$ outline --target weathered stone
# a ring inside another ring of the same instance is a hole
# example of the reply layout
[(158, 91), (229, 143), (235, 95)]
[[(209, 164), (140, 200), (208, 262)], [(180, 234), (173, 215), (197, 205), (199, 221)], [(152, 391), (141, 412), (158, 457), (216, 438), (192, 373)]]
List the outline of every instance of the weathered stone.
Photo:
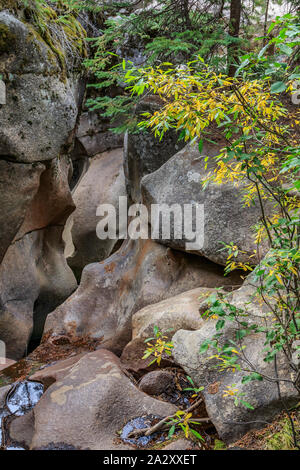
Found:
[[(194, 330), (199, 329), (203, 323), (202, 319), (199, 312), (199, 307), (200, 299), (208, 296), (215, 290), (206, 288), (197, 288), (167, 299), (158, 303), (146, 306), (134, 314), (132, 320), (132, 338), (146, 338), (152, 335), (154, 326), (157, 326), (164, 334), (173, 336), (179, 329)], [(168, 333), (169, 329), (173, 330)]]
[[(0, 339), (5, 342), (7, 356), (16, 359), (22, 358), (32, 334), (37, 338), (41, 336), (46, 315), (67, 298), (76, 288), (76, 283), (73, 273), (67, 265), (63, 255), (63, 246), (61, 240), (62, 229), (54, 226), (40, 231), (35, 231), (24, 236), (9, 248), (0, 267)], [(32, 330), (35, 325), (35, 331)]]
[(0, 204), (3, 209), (0, 218), (0, 339), (6, 342), (8, 357), (19, 358), (24, 354), (33, 330), (33, 340), (40, 337), (46, 315), (76, 289), (76, 281), (63, 256), (62, 243), (62, 229), (74, 206), (68, 184), (69, 166), (66, 155), (72, 146), (78, 111), (82, 100), (82, 81), (79, 71), (70, 73), (67, 64), (69, 57), (64, 48), (69, 39), (62, 41), (61, 53), (65, 55), (66, 67), (62, 66), (61, 59), (42, 38), (32, 24), (27, 23), (24, 17), (18, 19), (6, 10), (0, 12), (0, 27), (6, 31), (1, 43), (0, 71), (6, 86), (7, 103), (0, 107)]
[(145, 393), (152, 395), (159, 395), (164, 392), (170, 387), (174, 386), (174, 375), (167, 371), (161, 370), (157, 370), (159, 371), (154, 371), (150, 372), (143, 376), (139, 384), (139, 388)]
[(69, 188), (68, 179), (70, 165), (67, 157), (61, 157), (54, 159), (50, 162), (45, 163), (46, 168), (41, 175), (39, 187), (28, 208), (25, 219), (16, 236), (14, 241), (19, 240), (28, 233), (50, 227), (57, 226), (62, 228), (69, 216), (75, 210), (75, 205)]
[(68, 334), (79, 336), (89, 336), (95, 338), (103, 338), (103, 346), (120, 355), (125, 345), (131, 340), (132, 327), (131, 323), (132, 315), (143, 307), (160, 301), (201, 285), (207, 287), (239, 284), (240, 280), (238, 274), (224, 278), (222, 269), (200, 258), (173, 251), (150, 240), (144, 241), (127, 241), (119, 251), (103, 262), (89, 265), (83, 270), (81, 284), (75, 293), (62, 305), (48, 316), (45, 328), (45, 333), (50, 332), (54, 335)]
[(71, 357), (65, 360), (59, 361), (53, 365), (47, 366), (40, 370), (36, 372), (30, 377), (30, 381), (41, 382), (44, 386), (44, 391), (55, 382), (61, 380), (68, 374), (70, 370), (86, 353), (82, 353)]
[[(134, 202), (140, 202), (141, 198), (141, 192), (140, 185), (142, 177), (157, 170), (185, 145), (181, 142), (178, 142), (178, 134), (174, 131), (170, 131), (166, 133), (163, 140), (157, 139), (151, 131), (144, 131), (133, 134), (126, 134), (124, 144), (124, 169), (126, 181), (127, 193)], [(135, 111), (137, 115), (147, 112), (153, 112), (160, 109), (162, 103), (157, 96), (150, 96), (143, 99), (138, 105)]]
[[(145, 339), (153, 336), (153, 330), (155, 325), (167, 337), (171, 339), (175, 332), (181, 329), (190, 330), (195, 330), (201, 327), (203, 323), (199, 311), (200, 297), (205, 297), (212, 293), (214, 289), (202, 288), (191, 290), (157, 303), (145, 307), (134, 314), (132, 318), (132, 340), (127, 344), (122, 353), (121, 360), (125, 368), (138, 372), (139, 370), (146, 369), (153, 358), (152, 356), (146, 360), (142, 359), (146, 348)], [(171, 358), (164, 357), (164, 361), (171, 361)]]
[(0, 264), (9, 246), (23, 223), (26, 213), (31, 202), (38, 190), (40, 183), (40, 176), (45, 167), (43, 164), (17, 164), (10, 162), (0, 161), (0, 199), (1, 203), (0, 224)]
[[(254, 241), (254, 234), (251, 229), (261, 218), (259, 204), (243, 207), (241, 192), (247, 182), (241, 181), (237, 184), (229, 182), (221, 184), (211, 183), (203, 190), (201, 183), (207, 178), (208, 174), (216, 168), (216, 162), (212, 157), (218, 155), (224, 143), (220, 141), (219, 145), (205, 144), (201, 154), (197, 145), (189, 145), (175, 155), (158, 170), (144, 177), (141, 184), (143, 200), (150, 212), (152, 204), (166, 204), (170, 206), (177, 203), (182, 213), (185, 204), (193, 205), (197, 204), (204, 205), (204, 218), (203, 222), (200, 214), (197, 219), (200, 224), (198, 232), (200, 236), (200, 246), (196, 248), (189, 248), (192, 252), (206, 257), (214, 262), (222, 265), (226, 265), (227, 251), (219, 251), (223, 247), (221, 242), (227, 243), (234, 242), (242, 252), (237, 256), (236, 261), (256, 263), (257, 259), (253, 257), (249, 261), (249, 256), (253, 254), (257, 247)], [(187, 250), (186, 243), (190, 242), (186, 230), (190, 230), (194, 227), (183, 228), (183, 235), (182, 239), (176, 239), (174, 233), (174, 218), (172, 222), (172, 229), (169, 235), (164, 235), (160, 226), (157, 240), (176, 249)], [(182, 229), (182, 225), (175, 215), (176, 227)], [(201, 246), (201, 239), (202, 229), (204, 229), (204, 237), (203, 246)], [(196, 228), (195, 214), (191, 219)], [(188, 220), (188, 216), (184, 215), (182, 220)], [(210, 157), (207, 162), (205, 157)]]
[(43, 329), (46, 315), (67, 298), (75, 289), (77, 285), (75, 278), (64, 257), (63, 252), (62, 232), (65, 221), (74, 208), (68, 184), (68, 166), (66, 160), (62, 158), (48, 163), (47, 168), (41, 175), (39, 188), (29, 205), (23, 223), (6, 253), (0, 266), (0, 339), (6, 343), (8, 357), (16, 359), (21, 358), (25, 351), (31, 336), (35, 339), (40, 339)]
[[(49, 387), (33, 410), (34, 418), (34, 432), (30, 448), (32, 449), (56, 447), (63, 448), (74, 447), (72, 448), (98, 450), (127, 449), (131, 446), (117, 442), (118, 436), (117, 432), (130, 420), (139, 416), (148, 415), (166, 416), (176, 411), (175, 406), (152, 398), (139, 391), (122, 372), (118, 358), (106, 350), (99, 350), (86, 355), (77, 362), (63, 379)], [(30, 425), (25, 434), (30, 435)]]
[(8, 48), (1, 56), (0, 65), (0, 73), (3, 74), (6, 86), (7, 104), (0, 107), (0, 156), (13, 161), (25, 162), (44, 161), (50, 160), (65, 152), (65, 148), (71, 133), (74, 129), (77, 117), (80, 92), (80, 80), (76, 77), (71, 78), (63, 75), (61, 65), (58, 57), (32, 26), (19, 20), (7, 11), (0, 11), (0, 25), (5, 25), (14, 37), (14, 41), (10, 41)]
[(28, 449), (32, 441), (34, 433), (34, 411), (32, 410), (25, 414), (15, 419), (10, 423), (9, 430), (9, 435), (12, 440), (16, 442), (23, 447)]
[(122, 150), (118, 149), (105, 153), (101, 154), (90, 160), (90, 166), (87, 172), (83, 177), (73, 193), (73, 198), (76, 205), (76, 209), (67, 222), (63, 237), (66, 242), (65, 254), (70, 265), (76, 274), (80, 275), (82, 270), (86, 265), (109, 257), (118, 242), (118, 233), (116, 234), (117, 238), (113, 239), (100, 240), (97, 236), (96, 230), (100, 217), (96, 215), (99, 204), (110, 204), (115, 206), (117, 217), (119, 213), (119, 197), (126, 196), (125, 183), (123, 169), (123, 163)]
[[(174, 346), (173, 355), (177, 363), (182, 366), (198, 385), (205, 387), (203, 392), (207, 413), (216, 427), (220, 438), (226, 442), (232, 442), (250, 430), (261, 427), (269, 421), (282, 410), (282, 403), (278, 396), (277, 382), (267, 380), (242, 383), (242, 378), (249, 373), (237, 369), (233, 372), (226, 370), (222, 372), (215, 366), (220, 362), (212, 357), (215, 349), (211, 348), (204, 354), (199, 354), (200, 347), (203, 342), (213, 337), (216, 332), (215, 326), (217, 320), (207, 320), (199, 330), (193, 331), (179, 330), (173, 338)], [(254, 370), (268, 377), (275, 378), (274, 364), (264, 361), (264, 347), (265, 337), (261, 332), (244, 337), (242, 344), (245, 348), (242, 353), (252, 365)], [(256, 323), (260, 321), (265, 324), (267, 309), (254, 298), (255, 288), (247, 280), (244, 285), (229, 296), (229, 300), (235, 307), (245, 309), (248, 314), (247, 320)], [(298, 394), (291, 384), (287, 382), (280, 382), (281, 394), (287, 405), (291, 406), (299, 400)], [(235, 406), (231, 397), (224, 398), (224, 392), (233, 385), (240, 393), (244, 393), (242, 399), (254, 406), (254, 411), (241, 405)], [(221, 331), (220, 345), (227, 343), (231, 340), (235, 340), (236, 326), (235, 322), (228, 322)], [(282, 356), (279, 354), (277, 360), (279, 378), (291, 379), (291, 370)], [(205, 310), (207, 307), (204, 302), (200, 309)], [(246, 366), (241, 359), (241, 364)], [(240, 317), (242, 321), (246, 317)]]

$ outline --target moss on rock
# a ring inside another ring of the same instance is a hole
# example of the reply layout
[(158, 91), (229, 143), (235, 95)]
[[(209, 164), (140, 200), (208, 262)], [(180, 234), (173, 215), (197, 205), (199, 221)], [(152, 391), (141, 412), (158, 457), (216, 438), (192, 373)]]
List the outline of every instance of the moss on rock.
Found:
[(2, 54), (10, 51), (16, 39), (15, 34), (12, 33), (7, 25), (0, 23), (0, 54)]
[(17, 0), (0, 0), (0, 10), (8, 9), (8, 10), (12, 11), (16, 11), (19, 7), (19, 1)]

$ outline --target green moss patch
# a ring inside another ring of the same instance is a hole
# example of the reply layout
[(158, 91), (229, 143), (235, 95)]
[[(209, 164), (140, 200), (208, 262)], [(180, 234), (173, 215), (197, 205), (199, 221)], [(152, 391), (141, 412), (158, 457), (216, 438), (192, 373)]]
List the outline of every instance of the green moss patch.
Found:
[(5, 24), (0, 23), (0, 54), (1, 54), (9, 52), (12, 48), (15, 42), (16, 37), (15, 36)]

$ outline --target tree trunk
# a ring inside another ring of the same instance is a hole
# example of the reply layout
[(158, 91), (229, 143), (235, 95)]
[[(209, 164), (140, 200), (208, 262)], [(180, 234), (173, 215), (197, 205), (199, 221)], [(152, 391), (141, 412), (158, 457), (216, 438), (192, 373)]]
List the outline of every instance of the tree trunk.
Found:
[(189, 0), (183, 0), (182, 3), (182, 12), (185, 24), (185, 28), (187, 29), (191, 29), (191, 25), (189, 9)]
[[(230, 36), (234, 38), (238, 38), (239, 36), (241, 15), (241, 0), (231, 0), (230, 9), (229, 32)], [(236, 68), (236, 64), (238, 60), (238, 48), (237, 44), (233, 43), (228, 46), (228, 55), (227, 59), (228, 63), (228, 75), (232, 77), (235, 73)]]

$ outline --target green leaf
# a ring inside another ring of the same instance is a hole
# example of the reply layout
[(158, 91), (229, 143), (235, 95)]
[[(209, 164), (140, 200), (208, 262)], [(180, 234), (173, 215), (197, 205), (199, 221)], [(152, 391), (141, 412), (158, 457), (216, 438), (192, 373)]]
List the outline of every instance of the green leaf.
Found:
[(159, 328), (155, 325), (153, 328), (153, 329), (155, 336), (159, 335), (160, 331), (159, 333)]
[(270, 92), (273, 93), (280, 93), (286, 90), (286, 84), (284, 82), (280, 81), (281, 82), (276, 82), (273, 84), (272, 84)]
[(199, 352), (201, 354), (202, 354), (207, 351), (207, 350), (209, 346), (210, 342), (211, 341), (207, 340), (203, 342), (200, 347)]
[(175, 431), (175, 425), (172, 425), (172, 426), (169, 431), (168, 436), (169, 439), (172, 437)]
[(274, 23), (273, 21), (268, 29), (267, 33), (270, 34), (270, 33), (274, 28), (277, 24), (274, 20)]
[(268, 44), (262, 48), (259, 53), (258, 56), (259, 59), (262, 57), (269, 46), (271, 44)]
[(189, 376), (186, 377), (190, 383), (194, 386), (194, 382), (192, 378)]
[(236, 332), (236, 338), (237, 340), (241, 339), (246, 336), (247, 332), (246, 330), (242, 329), (238, 330)]
[(243, 400), (240, 400), (241, 404), (245, 406), (245, 407), (249, 409), (254, 410), (254, 407), (249, 403)]
[(204, 439), (198, 432), (193, 429), (190, 429), (190, 432), (194, 435), (200, 440), (204, 441)]
[(201, 153), (203, 149), (203, 139), (201, 139), (198, 144), (198, 148), (200, 154)]
[(293, 49), (289, 46), (286, 44), (280, 44), (279, 47), (280, 51), (289, 56), (293, 53)]
[(144, 343), (148, 343), (148, 342), (153, 340), (156, 338), (152, 337), (150, 338), (148, 338), (144, 340)]
[(218, 320), (218, 321), (216, 325), (216, 329), (217, 331), (223, 328), (225, 324), (225, 320), (222, 319)]
[(253, 372), (253, 373), (247, 376), (244, 376), (242, 379), (242, 383), (245, 384), (250, 382), (254, 380), (258, 380), (261, 381), (263, 380), (263, 377), (259, 374), (255, 372)]
[(147, 351), (144, 355), (142, 359), (147, 359), (150, 355), (151, 357), (152, 351)]

